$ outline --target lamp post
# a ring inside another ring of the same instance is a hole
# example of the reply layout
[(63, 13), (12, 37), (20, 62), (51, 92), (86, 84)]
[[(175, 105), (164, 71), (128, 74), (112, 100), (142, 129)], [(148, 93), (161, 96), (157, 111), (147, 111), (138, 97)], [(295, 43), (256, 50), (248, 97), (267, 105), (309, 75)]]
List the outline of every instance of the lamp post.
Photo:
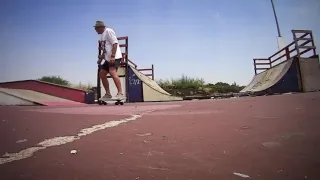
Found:
[(277, 17), (274, 5), (273, 0), (271, 0), (271, 2), (273, 10), (276, 23), (278, 33), (278, 37), (281, 37), (280, 29)]
[[(279, 53), (278, 52), (279, 57), (283, 56), (285, 52), (283, 51), (280, 51), (280, 50), (284, 48), (286, 45), (284, 38), (281, 35), (280, 29), (279, 25), (278, 20), (275, 9), (274, 5), (273, 0), (271, 0), (271, 2), (272, 6), (275, 19), (278, 33), (277, 41)], [(279, 62), (285, 61), (285, 57), (281, 57), (283, 58), (280, 58), (278, 62), (281, 63)]]

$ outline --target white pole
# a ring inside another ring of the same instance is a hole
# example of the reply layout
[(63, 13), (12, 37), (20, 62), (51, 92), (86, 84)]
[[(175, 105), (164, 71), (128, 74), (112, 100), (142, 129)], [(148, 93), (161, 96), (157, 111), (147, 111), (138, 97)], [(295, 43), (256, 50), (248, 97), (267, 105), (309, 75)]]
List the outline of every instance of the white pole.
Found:
[[(284, 37), (281, 36), (280, 28), (277, 16), (275, 9), (274, 3), (273, 0), (271, 0), (271, 3), (273, 11), (276, 24), (278, 35), (277, 40), (278, 50), (280, 50), (286, 46), (285, 40)], [(279, 63), (285, 60), (286, 57), (282, 57), (284, 58), (279, 59), (278, 63), (279, 61)], [(279, 53), (279, 56), (277, 57), (279, 57), (285, 54), (284, 50), (283, 52)]]

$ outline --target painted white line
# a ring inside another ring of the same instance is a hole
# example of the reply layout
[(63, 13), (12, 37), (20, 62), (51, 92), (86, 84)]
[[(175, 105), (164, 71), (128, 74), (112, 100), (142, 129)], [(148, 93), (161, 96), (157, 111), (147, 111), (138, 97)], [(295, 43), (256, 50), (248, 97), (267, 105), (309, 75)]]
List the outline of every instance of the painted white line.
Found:
[(27, 142), (27, 139), (22, 139), (24, 140), (20, 140), (16, 141), (16, 143), (20, 143)]
[(233, 174), (240, 177), (246, 178), (250, 178), (251, 177), (245, 174), (234, 172)]
[(130, 117), (122, 119), (115, 121), (109, 121), (105, 123), (92, 126), (93, 127), (83, 129), (75, 136), (70, 136), (56, 137), (48, 139), (45, 140), (39, 143), (34, 147), (32, 147), (19, 151), (21, 152), (15, 153), (5, 153), (0, 160), (0, 165), (14, 161), (25, 159), (34, 156), (32, 155), (38, 151), (43, 150), (49, 147), (55, 146), (59, 146), (65, 144), (70, 143), (76, 140), (80, 139), (80, 137), (89, 135), (97, 131), (104, 130), (104, 129), (117, 126), (123, 123), (127, 123), (127, 122), (136, 120), (144, 115), (148, 113), (153, 112), (153, 110), (136, 115), (131, 115)]

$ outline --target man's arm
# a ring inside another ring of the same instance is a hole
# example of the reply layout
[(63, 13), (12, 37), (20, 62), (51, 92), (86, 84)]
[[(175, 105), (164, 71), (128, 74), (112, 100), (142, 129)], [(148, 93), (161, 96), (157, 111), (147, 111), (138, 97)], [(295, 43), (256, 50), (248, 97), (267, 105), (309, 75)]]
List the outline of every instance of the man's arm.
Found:
[(113, 58), (114, 58), (117, 50), (117, 47), (118, 43), (114, 43), (112, 47), (111, 56)]
[(107, 35), (108, 33), (107, 37), (109, 41), (113, 44), (111, 53), (111, 57), (115, 57), (116, 51), (117, 53), (118, 42), (115, 32), (113, 30), (109, 30), (108, 32), (107, 30)]

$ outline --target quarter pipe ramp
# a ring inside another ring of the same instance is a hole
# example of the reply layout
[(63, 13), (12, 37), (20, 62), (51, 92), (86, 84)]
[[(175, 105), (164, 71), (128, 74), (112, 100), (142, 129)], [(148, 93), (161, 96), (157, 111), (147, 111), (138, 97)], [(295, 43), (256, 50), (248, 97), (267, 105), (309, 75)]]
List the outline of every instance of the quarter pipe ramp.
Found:
[(259, 94), (274, 93), (276, 93), (297, 92), (301, 90), (299, 79), (298, 60), (298, 58), (294, 57), (275, 66), (269, 69), (254, 76), (252, 80), (244, 89), (239, 92), (242, 93), (251, 93), (259, 95)]
[(180, 97), (177, 97), (172, 95), (160, 87), (157, 83), (134, 68), (130, 66), (129, 65), (128, 74), (129, 79), (128, 85), (129, 97), (128, 97), (130, 102), (147, 102), (168, 101), (175, 101), (184, 100)]
[[(125, 67), (119, 68), (117, 73), (120, 78), (121, 84), (124, 91), (123, 92), (126, 97), (128, 102), (151, 102), (172, 101), (178, 101), (183, 100), (183, 98), (174, 96), (169, 93), (163, 89), (154, 81), (150, 78), (145, 75), (138, 70), (131, 66), (128, 66), (127, 72)], [(113, 96), (117, 94), (117, 89), (111, 77), (109, 75), (108, 77), (110, 92)], [(101, 91), (102, 95), (106, 92), (102, 86)]]
[(311, 92), (320, 90), (320, 81), (318, 80), (320, 77), (320, 71), (319, 60), (318, 56), (314, 56), (307, 58), (302, 58), (294, 57), (279, 64), (269, 69), (254, 76), (252, 80), (240, 93), (247, 94), (253, 94), (258, 95), (278, 93), (299, 92)]
[[(311, 30), (292, 30), (293, 38), (293, 42), (284, 47), (284, 43), (281, 38), (278, 38), (278, 42), (280, 50), (268, 58), (262, 58), (254, 59), (254, 65), (255, 75), (252, 80), (240, 93), (261, 95), (264, 94), (285, 93), (290, 92), (305, 92), (320, 91), (320, 81), (319, 83), (320, 74), (319, 57), (316, 53), (316, 48)], [(257, 65), (268, 65), (268, 67), (257, 67)], [(257, 75), (257, 70), (266, 70), (258, 74)]]

